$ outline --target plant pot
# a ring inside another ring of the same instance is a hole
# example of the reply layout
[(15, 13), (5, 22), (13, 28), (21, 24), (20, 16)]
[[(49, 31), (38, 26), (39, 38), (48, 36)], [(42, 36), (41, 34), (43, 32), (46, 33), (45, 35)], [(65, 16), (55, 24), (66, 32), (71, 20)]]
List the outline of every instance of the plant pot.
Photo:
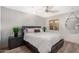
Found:
[(46, 30), (42, 30), (45, 32), (46, 32)]
[(43, 27), (43, 31), (46, 32), (46, 27)]
[(14, 37), (17, 37), (18, 35), (18, 33), (14, 33)]

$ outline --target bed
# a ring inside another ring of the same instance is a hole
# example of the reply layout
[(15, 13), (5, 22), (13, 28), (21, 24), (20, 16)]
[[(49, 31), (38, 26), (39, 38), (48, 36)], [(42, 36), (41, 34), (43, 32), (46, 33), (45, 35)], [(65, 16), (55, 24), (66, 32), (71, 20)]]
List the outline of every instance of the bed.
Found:
[(23, 26), (22, 29), (22, 34), (24, 38), (25, 45), (33, 52), (40, 53), (54, 52), (56, 52), (63, 46), (64, 40), (64, 38), (63, 40), (60, 34), (60, 33), (53, 31), (55, 32), (35, 32), (37, 33), (33, 32), (35, 33), (30, 33), (24, 32), (24, 29), (29, 28), (39, 28), (40, 30), (41, 26)]

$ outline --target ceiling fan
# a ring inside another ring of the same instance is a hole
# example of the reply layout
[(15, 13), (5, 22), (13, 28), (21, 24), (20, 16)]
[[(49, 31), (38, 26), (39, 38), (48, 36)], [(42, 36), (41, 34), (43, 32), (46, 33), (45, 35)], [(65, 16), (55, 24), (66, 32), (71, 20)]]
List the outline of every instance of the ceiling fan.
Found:
[(58, 12), (58, 10), (53, 10), (53, 6), (45, 6), (46, 10), (45, 8), (45, 12), (49, 12), (54, 13)]

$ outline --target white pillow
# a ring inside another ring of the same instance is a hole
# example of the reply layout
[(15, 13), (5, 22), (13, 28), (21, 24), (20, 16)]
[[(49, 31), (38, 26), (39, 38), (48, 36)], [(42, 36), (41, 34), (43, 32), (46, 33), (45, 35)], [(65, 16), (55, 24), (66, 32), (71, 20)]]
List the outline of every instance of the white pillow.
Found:
[(34, 29), (32, 28), (30, 28), (28, 29), (27, 30), (28, 33), (33, 33), (34, 31)]
[(25, 27), (24, 32), (28, 32), (27, 27), (26, 29)]

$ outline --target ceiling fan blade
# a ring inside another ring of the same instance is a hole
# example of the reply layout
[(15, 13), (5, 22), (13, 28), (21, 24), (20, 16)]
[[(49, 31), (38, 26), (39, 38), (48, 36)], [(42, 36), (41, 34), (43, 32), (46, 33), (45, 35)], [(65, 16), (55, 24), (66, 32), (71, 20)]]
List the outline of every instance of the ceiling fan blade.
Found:
[(47, 10), (46, 12), (51, 13), (55, 13), (59, 11), (57, 10)]
[(52, 12), (55, 13), (59, 11), (57, 10), (50, 10), (47, 12)]

